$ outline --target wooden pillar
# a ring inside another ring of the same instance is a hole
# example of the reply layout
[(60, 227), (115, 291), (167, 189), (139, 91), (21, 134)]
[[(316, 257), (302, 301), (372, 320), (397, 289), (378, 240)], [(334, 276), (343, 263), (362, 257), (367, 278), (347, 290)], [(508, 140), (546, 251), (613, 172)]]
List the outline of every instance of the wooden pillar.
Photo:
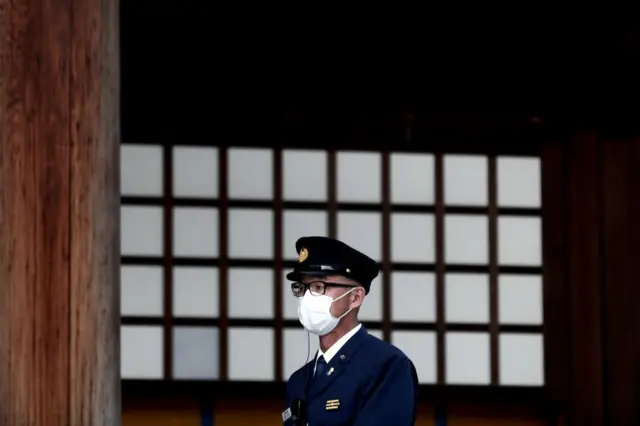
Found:
[(602, 373), (601, 282), (603, 267), (601, 255), (600, 234), (601, 212), (599, 162), (600, 164), (599, 145), (596, 135), (588, 131), (572, 136), (567, 148), (566, 175), (566, 215), (564, 224), (568, 237), (566, 242), (567, 254), (566, 261), (568, 290), (567, 299), (567, 316), (569, 337), (566, 342), (570, 345), (568, 349), (570, 356), (567, 371), (570, 376), (569, 395), (569, 403), (572, 410), (572, 425), (602, 425), (603, 414)]
[(603, 360), (605, 425), (628, 426), (640, 424), (640, 410), (638, 403), (640, 396), (640, 177), (640, 139), (607, 140), (602, 143), (601, 153), (602, 163), (602, 246), (605, 271), (602, 277), (603, 341)]
[(118, 0), (0, 0), (0, 426), (84, 426), (120, 424), (119, 349), (119, 84)]
[(553, 267), (549, 272), (548, 292), (554, 297), (549, 299), (548, 311), (552, 312), (554, 344), (546, 353), (553, 370), (549, 370), (549, 387), (556, 401), (564, 407), (564, 425), (629, 426), (640, 424), (640, 410), (637, 406), (640, 390), (640, 294), (638, 265), (640, 261), (640, 139), (611, 140), (594, 131), (574, 134), (563, 148), (563, 173), (556, 173), (545, 185), (555, 184), (564, 194), (564, 202), (553, 205), (562, 213), (553, 215), (554, 221), (561, 217), (562, 227), (554, 227), (560, 237), (553, 243), (562, 249), (553, 252)]

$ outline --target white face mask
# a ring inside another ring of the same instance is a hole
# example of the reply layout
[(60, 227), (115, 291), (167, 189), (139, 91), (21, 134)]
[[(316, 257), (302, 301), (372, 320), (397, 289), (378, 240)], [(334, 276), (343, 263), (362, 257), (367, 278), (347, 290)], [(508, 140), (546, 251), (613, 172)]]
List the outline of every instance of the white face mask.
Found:
[(334, 299), (326, 295), (313, 296), (310, 291), (306, 291), (303, 297), (298, 298), (298, 310), (299, 320), (306, 330), (316, 335), (323, 336), (333, 331), (341, 319), (351, 311), (351, 308), (338, 318), (332, 316), (330, 310), (332, 303), (349, 294), (355, 288), (353, 288), (342, 295)]

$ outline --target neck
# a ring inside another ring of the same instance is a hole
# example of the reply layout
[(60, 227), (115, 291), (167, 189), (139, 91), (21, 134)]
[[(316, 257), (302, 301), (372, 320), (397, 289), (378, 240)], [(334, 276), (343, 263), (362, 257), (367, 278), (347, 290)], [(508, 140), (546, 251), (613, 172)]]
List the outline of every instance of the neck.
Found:
[(353, 318), (349, 318), (345, 317), (338, 325), (333, 331), (323, 336), (320, 336), (319, 341), (320, 348), (324, 354), (330, 348), (341, 338), (358, 325), (357, 319)]

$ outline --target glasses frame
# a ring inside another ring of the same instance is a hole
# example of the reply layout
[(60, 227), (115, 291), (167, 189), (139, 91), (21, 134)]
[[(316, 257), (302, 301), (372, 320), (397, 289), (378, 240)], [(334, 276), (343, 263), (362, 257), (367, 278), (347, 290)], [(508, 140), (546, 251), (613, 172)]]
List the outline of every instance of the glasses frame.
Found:
[[(299, 282), (291, 282), (291, 288), (292, 292), (295, 297), (303, 297), (308, 290), (313, 296), (321, 296), (326, 294), (327, 288), (336, 287), (350, 288), (357, 287), (356, 285), (340, 283), (331, 282), (319, 280), (315, 280), (307, 283)], [(315, 294), (310, 290), (310, 286), (317, 283), (321, 283), (324, 285), (322, 294)], [(301, 285), (304, 290), (301, 295), (297, 295), (294, 286)]]

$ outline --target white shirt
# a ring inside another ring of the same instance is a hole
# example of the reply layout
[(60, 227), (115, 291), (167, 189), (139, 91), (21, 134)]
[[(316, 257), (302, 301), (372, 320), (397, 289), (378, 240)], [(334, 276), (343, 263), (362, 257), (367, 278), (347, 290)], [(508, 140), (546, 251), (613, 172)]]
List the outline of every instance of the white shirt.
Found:
[(331, 360), (340, 350), (348, 341), (351, 338), (361, 329), (362, 325), (359, 324), (339, 339), (324, 353), (322, 351), (319, 347), (315, 361), (314, 368), (314, 376), (316, 370), (318, 358), (323, 356), (327, 364), (331, 361)]

